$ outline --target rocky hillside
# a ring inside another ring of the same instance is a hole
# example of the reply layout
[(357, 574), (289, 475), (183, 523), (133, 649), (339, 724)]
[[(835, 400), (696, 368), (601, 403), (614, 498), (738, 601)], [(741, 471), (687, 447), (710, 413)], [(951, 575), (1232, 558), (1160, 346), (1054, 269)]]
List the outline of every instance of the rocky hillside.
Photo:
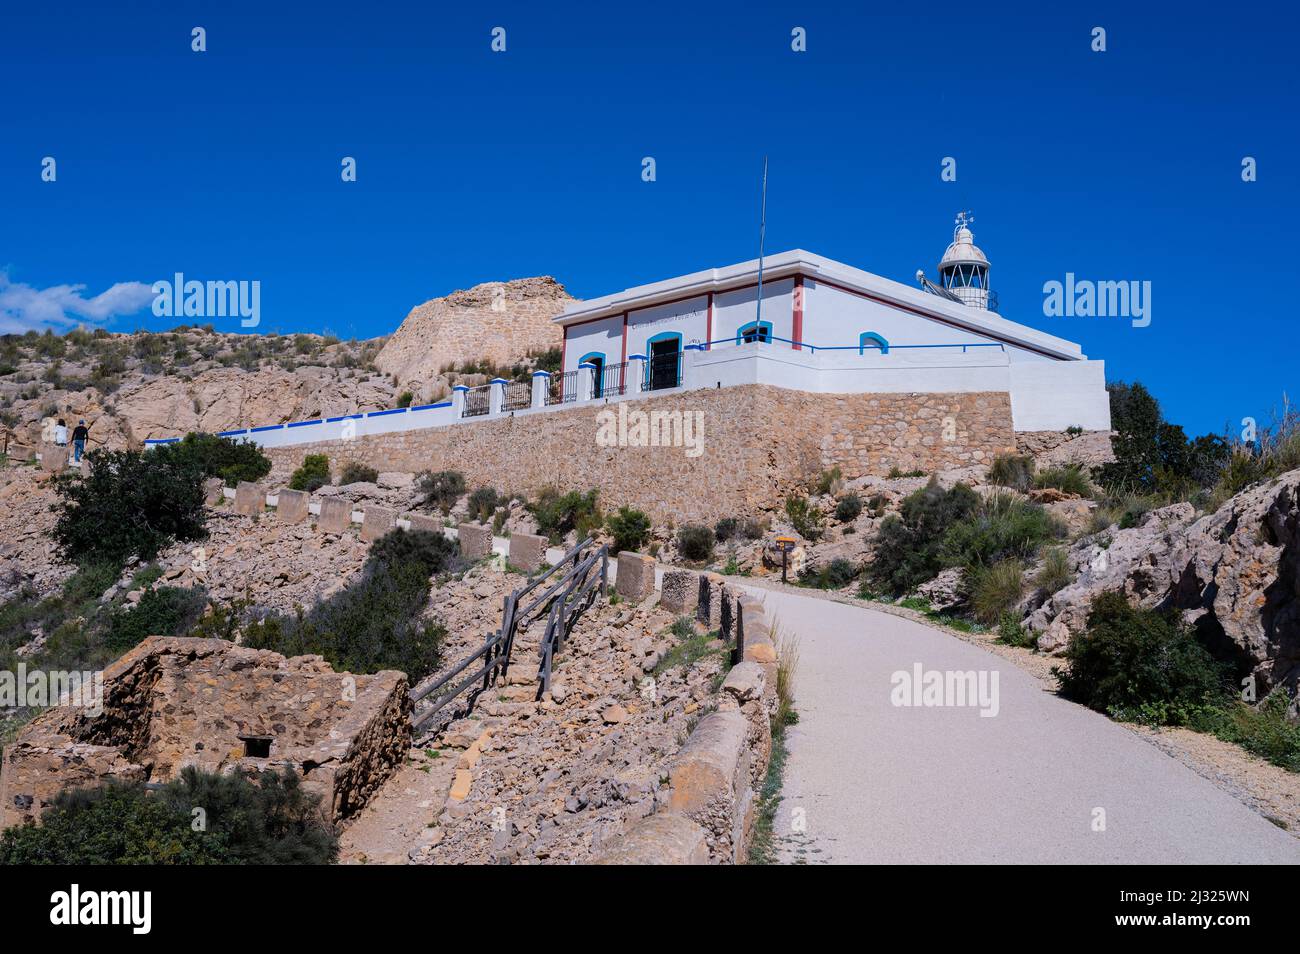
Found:
[(215, 432), (241, 427), (390, 407), (396, 402), (397, 389), (372, 363), (383, 341), (344, 342), (335, 338), (301, 334), (289, 336), (223, 334), (201, 327), (182, 327), (169, 332), (120, 334), (76, 330), (64, 336), (44, 335), (7, 336), (0, 340), (0, 423), (18, 442), (34, 446), (41, 441), (43, 422), (62, 417), (71, 426), (83, 417), (90, 423), (93, 442), (110, 447), (135, 445), (147, 438), (177, 436), (194, 429)]
[(484, 284), (425, 302), (412, 310), (376, 357), (375, 366), (412, 391), (438, 386), (441, 373), (455, 366), (484, 363), (505, 366), (561, 345), (562, 331), (551, 320), (575, 300), (552, 278), (547, 276)]

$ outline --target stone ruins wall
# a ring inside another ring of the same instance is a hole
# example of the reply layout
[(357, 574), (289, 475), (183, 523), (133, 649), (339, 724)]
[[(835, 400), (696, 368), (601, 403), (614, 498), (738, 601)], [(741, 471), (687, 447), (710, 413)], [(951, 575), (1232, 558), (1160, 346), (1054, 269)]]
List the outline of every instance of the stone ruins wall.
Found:
[(549, 411), (420, 430), (361, 437), (348, 442), (328, 441), (266, 450), (276, 465), (271, 479), (285, 480), (306, 454), (326, 453), (334, 466), (352, 459), (385, 471), (460, 470), (471, 486), (490, 485), (504, 491), (532, 494), (548, 484), (563, 490), (597, 488), (606, 509), (626, 504), (644, 510), (656, 521), (705, 521), (764, 510), (823, 469), (838, 464), (847, 479), (894, 469), (932, 471), (989, 462), (998, 454), (1016, 449), (1008, 393), (814, 395), (757, 384), (712, 390), (697, 390), (624, 402), (630, 427), (637, 413), (700, 414), (698, 456), (681, 446), (601, 446), (602, 410), (619, 417), (619, 403), (590, 403), (559, 411)]

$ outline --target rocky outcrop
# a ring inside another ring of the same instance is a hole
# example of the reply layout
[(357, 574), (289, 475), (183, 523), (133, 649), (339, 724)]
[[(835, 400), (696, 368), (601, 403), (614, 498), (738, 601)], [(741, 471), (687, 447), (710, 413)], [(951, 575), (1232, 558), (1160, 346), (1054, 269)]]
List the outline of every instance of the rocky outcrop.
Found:
[(391, 336), (375, 360), (376, 367), (394, 376), (406, 388), (432, 384), (442, 371), (454, 365), (482, 360), (505, 366), (529, 354), (561, 346), (562, 330), (551, 320), (575, 300), (553, 278), (546, 276), (483, 284), (423, 303), (411, 310), (395, 333)]
[(1079, 574), (1076, 582), (1055, 594), (1028, 618), (1029, 627), (1039, 633), (1039, 649), (1058, 650), (1084, 628), (1091, 599), (1104, 590), (1121, 589), (1136, 606), (1177, 608), (1211, 649), (1251, 670), (1262, 692), (1280, 684), (1295, 686), (1300, 673), (1300, 471), (1293, 471), (1239, 493), (1213, 513), (1197, 518), (1190, 504), (1180, 504), (1149, 512), (1138, 527), (1095, 535), (1080, 541), (1070, 551), (1071, 567)]

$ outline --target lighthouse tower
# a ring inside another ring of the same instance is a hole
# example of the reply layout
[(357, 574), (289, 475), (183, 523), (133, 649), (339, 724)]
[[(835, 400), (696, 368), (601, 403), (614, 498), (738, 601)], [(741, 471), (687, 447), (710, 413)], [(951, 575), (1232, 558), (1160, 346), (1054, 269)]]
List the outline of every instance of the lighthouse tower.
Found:
[(952, 297), (972, 308), (997, 311), (997, 296), (989, 290), (989, 263), (985, 255), (974, 243), (970, 226), (975, 219), (969, 212), (959, 212), (955, 221), (954, 237), (938, 266), (940, 286)]

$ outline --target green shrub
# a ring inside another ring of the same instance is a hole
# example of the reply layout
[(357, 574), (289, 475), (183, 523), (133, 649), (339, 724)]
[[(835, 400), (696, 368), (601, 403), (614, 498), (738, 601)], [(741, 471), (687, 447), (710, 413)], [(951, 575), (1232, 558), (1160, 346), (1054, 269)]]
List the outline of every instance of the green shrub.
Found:
[(1064, 528), (1041, 506), (1009, 493), (1000, 492), (988, 495), (977, 508), (953, 523), (946, 531), (940, 550), (941, 558), (945, 566), (986, 567), (1009, 557), (1030, 560), (1044, 543), (1065, 536)]
[(1291, 699), (1284, 688), (1277, 688), (1257, 707), (1249, 706), (1240, 701), (1226, 698), (1221, 705), (1195, 712), (1190, 720), (1191, 728), (1211, 733), (1224, 740), (1236, 744), (1261, 757), (1292, 772), (1300, 772), (1300, 726), (1287, 715)]
[(1037, 636), (1022, 625), (1014, 613), (1006, 612), (1000, 617), (998, 628), (998, 641), (1004, 644), (1024, 648), (1035, 648)]
[(597, 491), (593, 489), (584, 494), (577, 491), (571, 491), (562, 495), (553, 487), (547, 487), (539, 492), (537, 499), (527, 508), (534, 514), (540, 531), (555, 540), (561, 539), (570, 532), (577, 531), (579, 536), (583, 536), (603, 523), (597, 504)]
[(1173, 614), (1131, 607), (1122, 592), (1110, 591), (1097, 595), (1090, 608), (1086, 632), (1073, 637), (1065, 653), (1069, 669), (1054, 668), (1063, 696), (1115, 717), (1157, 724), (1186, 725), (1200, 709), (1222, 697), (1225, 671)]
[(204, 590), (172, 587), (158, 587), (146, 590), (134, 608), (123, 605), (114, 610), (104, 631), (103, 640), (105, 647), (116, 655), (121, 655), (137, 645), (148, 636), (183, 636), (199, 621), (207, 604), (207, 597)]
[(1003, 454), (997, 456), (990, 467), (988, 478), (990, 483), (1024, 492), (1033, 487), (1034, 463), (1033, 458), (1026, 455)]
[(840, 467), (836, 465), (820, 474), (815, 486), (815, 490), (818, 495), (825, 495), (829, 494), (841, 483), (842, 477), (842, 472)]
[(304, 457), (303, 464), (293, 472), (290, 482), (290, 489), (301, 491), (314, 491), (330, 482), (329, 461), (327, 455), (321, 454), (309, 454)]
[(227, 486), (234, 487), (241, 481), (257, 482), (271, 471), (272, 463), (257, 444), (246, 440), (240, 441), (207, 433), (191, 432), (178, 442), (156, 448), (152, 453), (170, 454), (192, 461), (202, 472), (205, 477), (220, 477)]
[(835, 513), (836, 519), (843, 523), (853, 522), (863, 511), (863, 504), (860, 497), (854, 492), (846, 495), (837, 502)]
[(640, 511), (623, 506), (614, 514), (607, 517), (605, 526), (613, 538), (613, 549), (615, 553), (625, 551), (640, 551), (649, 538), (651, 523), (647, 515)]
[(725, 542), (734, 538), (739, 534), (741, 529), (739, 519), (732, 517), (727, 517), (719, 520), (715, 526), (714, 531), (716, 539), (720, 542)]
[(410, 391), (404, 391), (398, 398), (396, 407), (401, 408), (408, 408), (412, 403), (414, 399), (414, 394)]
[(364, 482), (369, 483), (376, 483), (379, 475), (376, 469), (354, 461), (348, 461), (341, 468), (338, 481), (339, 485), (345, 485)]
[(715, 538), (713, 530), (705, 526), (695, 525), (685, 525), (677, 531), (677, 547), (682, 556), (691, 561), (700, 562), (708, 561), (713, 557)]
[(243, 644), (254, 648), (271, 649), (286, 655), (321, 654), (336, 670), (369, 674), (386, 668), (404, 671), (413, 684), (435, 670), (440, 663), (445, 627), (422, 617), (429, 595), (431, 577), (461, 568), (456, 543), (437, 533), (426, 531), (404, 531), (398, 528), (374, 542), (359, 577), (342, 590), (298, 617), (270, 616), (243, 629)]
[(57, 476), (53, 487), (62, 501), (52, 535), (62, 557), (76, 564), (103, 562), (122, 564), (133, 555), (148, 561), (174, 540), (197, 540), (206, 536), (202, 469), (184, 456), (150, 451), (93, 451), (88, 454), (89, 474), (71, 472)]
[[(303, 789), (299, 777), (290, 769), (264, 772), (254, 781), (242, 775), (223, 775), (186, 767), (179, 777), (152, 794), (141, 785), (115, 782), (61, 792), (43, 814), (40, 823), (12, 827), (0, 834), (0, 864), (116, 865), (129, 864), (326, 864), (337, 860), (337, 839), (320, 814), (319, 797)], [(195, 807), (203, 808), (205, 826), (195, 831), (192, 812)]]
[(787, 498), (785, 505), (786, 514), (795, 530), (800, 536), (809, 541), (815, 541), (820, 538), (823, 532), (821, 525), (823, 514), (820, 508), (810, 503), (806, 497), (792, 495)]
[(474, 519), (480, 522), (485, 522), (491, 518), (499, 503), (503, 502), (494, 488), (485, 486), (477, 489), (470, 494), (467, 502), (470, 515)]
[(1073, 579), (1069, 562), (1068, 554), (1062, 547), (1049, 547), (1043, 552), (1044, 563), (1035, 576), (1034, 583), (1041, 596), (1045, 598), (1054, 594), (1071, 583)]
[(1024, 565), (1019, 559), (1009, 557), (987, 566), (979, 566), (968, 573), (967, 586), (970, 592), (970, 603), (973, 614), (981, 623), (992, 624), (998, 621), (1020, 601), (1024, 593), (1023, 579)]
[(945, 565), (939, 553), (946, 533), (953, 524), (976, 512), (980, 505), (980, 497), (965, 484), (958, 483), (947, 491), (932, 478), (927, 486), (904, 498), (899, 515), (891, 515), (882, 522), (874, 548), (875, 557), (867, 569), (871, 582), (886, 592), (897, 595), (907, 592), (937, 575)]
[(858, 570), (849, 560), (842, 558), (836, 558), (824, 566), (805, 572), (799, 581), (804, 585), (815, 587), (821, 589), (841, 589), (851, 584), (858, 575)]
[(1082, 497), (1088, 497), (1093, 491), (1091, 483), (1082, 465), (1072, 463), (1066, 465), (1051, 467), (1038, 472), (1033, 479), (1033, 485), (1038, 488), (1053, 488)]
[(463, 474), (457, 471), (442, 471), (437, 473), (425, 472), (420, 475), (418, 485), (423, 495), (422, 505), (428, 507), (436, 507), (446, 514), (453, 508), (466, 489), (466, 483)]

